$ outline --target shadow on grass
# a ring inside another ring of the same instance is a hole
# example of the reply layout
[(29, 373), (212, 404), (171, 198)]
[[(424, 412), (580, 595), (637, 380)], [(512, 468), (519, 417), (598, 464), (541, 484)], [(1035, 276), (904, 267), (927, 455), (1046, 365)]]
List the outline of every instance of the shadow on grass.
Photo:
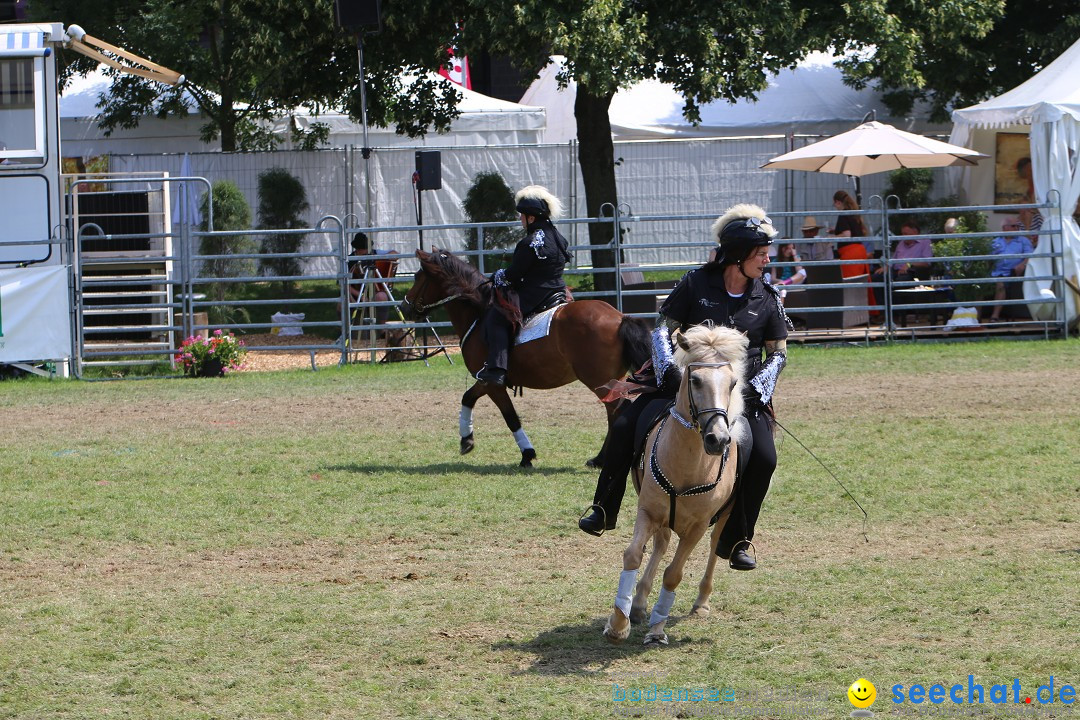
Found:
[(637, 625), (633, 626), (629, 637), (620, 644), (612, 644), (601, 635), (608, 617), (604, 616), (585, 623), (559, 626), (543, 632), (531, 639), (498, 641), (491, 646), (495, 650), (510, 650), (533, 655), (534, 659), (527, 670), (519, 672), (553, 675), (605, 676), (610, 665), (617, 661), (652, 651), (663, 653), (671, 651), (676, 646), (686, 647), (701, 641), (692, 637), (680, 637), (670, 632), (685, 618), (670, 617), (665, 628), (669, 635), (670, 646), (643, 645), (643, 640), (648, 628)]
[(578, 472), (578, 468), (562, 467), (548, 467), (544, 466), (524, 468), (513, 465), (479, 465), (461, 462), (420, 465), (397, 465), (370, 463), (352, 463), (322, 466), (321, 470), (368, 474), (389, 473), (424, 476), (438, 474), (468, 473), (474, 475), (501, 475), (514, 474), (552, 476)]

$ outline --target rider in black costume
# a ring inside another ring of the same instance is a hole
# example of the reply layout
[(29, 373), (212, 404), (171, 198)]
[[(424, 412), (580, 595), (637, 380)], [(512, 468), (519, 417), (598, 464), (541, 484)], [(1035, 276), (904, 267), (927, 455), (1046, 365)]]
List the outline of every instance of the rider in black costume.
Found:
[(516, 208), (528, 235), (516, 245), (510, 266), (495, 272), (490, 279), (494, 287), (495, 300), (485, 313), (482, 324), (488, 348), (487, 361), (476, 376), (479, 381), (505, 387), (510, 341), (522, 318), (548, 303), (554, 294), (564, 293), (563, 268), (571, 259), (567, 242), (551, 221), (561, 216), (562, 204), (543, 186), (527, 186), (515, 195)]
[(776, 289), (761, 278), (769, 261), (767, 248), (777, 233), (763, 210), (755, 205), (742, 204), (732, 207), (712, 225), (712, 233), (719, 246), (707, 264), (686, 274), (661, 307), (657, 328), (654, 332), (653, 367), (659, 391), (642, 395), (624, 407), (610, 428), (605, 453), (605, 463), (597, 482), (592, 511), (579, 520), (579, 528), (595, 536), (615, 527), (635, 449), (677, 392), (680, 376), (671, 361), (670, 329), (683, 329), (708, 321), (741, 330), (749, 336), (745, 421), (749, 426), (753, 446), (740, 450), (740, 474), (736, 502), (721, 535), (715, 552), (737, 570), (753, 570), (757, 562), (747, 550), (753, 537), (755, 524), (776, 464), (776, 452), (772, 432), (771, 401), (779, 372), (786, 363), (786, 339), (790, 325)]

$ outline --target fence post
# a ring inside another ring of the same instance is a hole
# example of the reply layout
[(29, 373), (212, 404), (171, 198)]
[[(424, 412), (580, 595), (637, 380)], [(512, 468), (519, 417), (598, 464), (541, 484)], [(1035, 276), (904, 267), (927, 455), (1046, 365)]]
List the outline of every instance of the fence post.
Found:
[(478, 269), (481, 274), (482, 275), (486, 276), (485, 265), (485, 259), (484, 226), (482, 225), (477, 228), (477, 249), (479, 253), (477, 256), (478, 260)]
[(896, 329), (893, 321), (892, 302), (893, 298), (891, 252), (891, 244), (889, 222), (890, 216), (888, 204), (888, 197), (882, 201), (882, 255), (881, 259), (883, 271), (882, 276), (883, 284), (882, 293), (884, 305), (886, 336), (889, 340), (894, 338)]

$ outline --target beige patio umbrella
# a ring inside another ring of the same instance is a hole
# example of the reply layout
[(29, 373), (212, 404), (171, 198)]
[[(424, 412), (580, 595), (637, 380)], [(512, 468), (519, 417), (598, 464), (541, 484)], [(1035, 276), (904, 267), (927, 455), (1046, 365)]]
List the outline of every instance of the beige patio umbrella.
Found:
[(791, 169), (859, 176), (903, 168), (927, 168), (977, 164), (978, 160), (990, 157), (973, 150), (906, 132), (876, 121), (868, 121), (849, 131), (774, 158), (762, 165), (762, 169)]

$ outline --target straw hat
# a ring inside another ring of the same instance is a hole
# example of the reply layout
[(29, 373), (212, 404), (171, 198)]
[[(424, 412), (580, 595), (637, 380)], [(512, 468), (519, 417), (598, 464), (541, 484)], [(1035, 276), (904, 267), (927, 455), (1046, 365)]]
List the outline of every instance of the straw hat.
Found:
[(815, 216), (806, 216), (803, 224), (801, 228), (803, 230), (816, 230), (822, 228), (823, 226), (817, 224)]

